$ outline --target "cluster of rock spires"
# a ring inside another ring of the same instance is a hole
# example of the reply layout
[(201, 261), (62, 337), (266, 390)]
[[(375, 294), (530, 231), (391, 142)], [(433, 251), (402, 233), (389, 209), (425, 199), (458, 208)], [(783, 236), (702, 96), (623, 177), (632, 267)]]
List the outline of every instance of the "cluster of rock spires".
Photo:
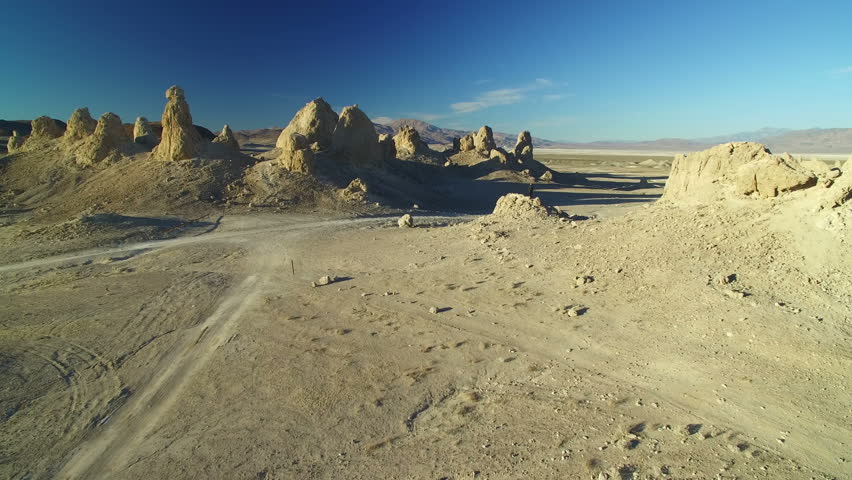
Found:
[(372, 122), (357, 105), (344, 107), (339, 116), (322, 98), (317, 98), (300, 109), (279, 136), (276, 142), (278, 160), (283, 167), (293, 172), (310, 173), (314, 171), (315, 153), (326, 152), (340, 162), (360, 166), (379, 166), (385, 159), (392, 158), (396, 151), (391, 140), (384, 136), (380, 139)]
[[(126, 153), (131, 154), (153, 148), (152, 157), (164, 161), (184, 160), (198, 156), (203, 141), (197, 129), (193, 125), (189, 107), (182, 89), (173, 85), (165, 92), (168, 99), (162, 118), (162, 133), (158, 136), (146, 118), (140, 116), (134, 123), (132, 137), (125, 129), (118, 115), (107, 111), (95, 122), (87, 108), (79, 108), (73, 112), (64, 131), (58, 122), (46, 116), (39, 117), (32, 121), (32, 133), (27, 137), (21, 137), (16, 130), (9, 141), (7, 148), (9, 153), (34, 150), (50, 146), (52, 140), (60, 139), (58, 145), (63, 151), (73, 156), (77, 164), (85, 167), (116, 160)], [(226, 125), (221, 134), (213, 140), (239, 152), (239, 144), (230, 128)]]

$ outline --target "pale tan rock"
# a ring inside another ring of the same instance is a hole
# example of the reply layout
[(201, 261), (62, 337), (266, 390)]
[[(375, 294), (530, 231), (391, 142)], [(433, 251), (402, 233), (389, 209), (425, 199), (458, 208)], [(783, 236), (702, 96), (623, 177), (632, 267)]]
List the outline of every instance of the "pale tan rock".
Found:
[(357, 203), (363, 203), (366, 199), (368, 191), (367, 185), (358, 177), (350, 182), (346, 188), (340, 190), (339, 194), (344, 200)]
[(68, 143), (73, 143), (81, 140), (93, 134), (98, 123), (91, 116), (88, 108), (84, 107), (74, 111), (68, 121), (66, 130), (63, 136), (63, 140)]
[(399, 219), (398, 220), (398, 226), (401, 228), (413, 228), (414, 226), (414, 221), (411, 215), (409, 214), (405, 214)]
[(533, 160), (533, 147), (531, 135), (529, 131), (524, 131), (519, 133), (516, 144), (514, 148), (514, 155), (521, 162)]
[(276, 147), (281, 148), (291, 134), (296, 133), (303, 135), (307, 139), (309, 144), (318, 143), (320, 148), (324, 150), (331, 146), (333, 134), (338, 122), (338, 116), (327, 102), (320, 97), (308, 103), (298, 111), (288, 125), (281, 133), (276, 143)]
[(493, 149), (489, 153), (489, 159), (497, 159), (500, 163), (504, 165), (508, 165), (511, 163), (511, 159), (508, 153), (503, 149), (498, 147)]
[(221, 132), (213, 141), (215, 143), (220, 143), (229, 147), (234, 150), (238, 152), (240, 150), (240, 146), (233, 132), (227, 123), (223, 128)]
[(492, 216), (504, 219), (540, 219), (545, 218), (554, 213), (551, 209), (543, 204), (540, 198), (531, 198), (525, 195), (519, 194), (508, 194), (499, 198), (495, 206)]
[(172, 86), (166, 92), (167, 103), (162, 117), (162, 131), (160, 143), (153, 151), (153, 157), (163, 161), (174, 161), (187, 159), (195, 157), (200, 149), (201, 137), (193, 125), (189, 106), (185, 98), (184, 92), (179, 86)]
[(379, 134), (379, 141), (380, 149), (382, 153), (382, 158), (386, 160), (390, 160), (396, 158), (397, 151), (394, 139), (395, 138), (388, 134)]
[(416, 129), (409, 125), (405, 125), (393, 138), (397, 154), (402, 158), (416, 155), (426, 153), (428, 147), (422, 140)]
[(134, 125), (133, 139), (135, 143), (143, 145), (156, 145), (158, 138), (146, 117), (138, 117), (135, 122)]
[(333, 135), (332, 148), (335, 158), (339, 161), (359, 166), (372, 166), (380, 164), (382, 160), (382, 155), (374, 125), (363, 111), (356, 105), (343, 108)]
[(763, 197), (772, 197), (782, 193), (816, 185), (816, 176), (802, 166), (790, 155), (774, 155), (763, 145), (751, 142), (734, 142), (716, 146), (705, 151), (676, 156), (662, 198), (673, 201), (711, 201), (726, 196), (726, 190), (745, 195), (753, 193)]
[(462, 137), (459, 141), (459, 151), (462, 152), (470, 151), (475, 149), (475, 143), (473, 135), (469, 134)]
[(77, 151), (76, 160), (79, 165), (90, 166), (106, 161), (111, 161), (120, 157), (120, 146), (131, 142), (124, 129), (120, 117), (108, 111), (100, 117), (93, 134), (86, 138)]
[(20, 135), (18, 131), (14, 130), (12, 135), (9, 139), (7, 145), (7, 152), (11, 154), (16, 153), (22, 151), (25, 143), (26, 138)]
[(482, 154), (487, 155), (497, 147), (493, 137), (493, 130), (488, 126), (482, 126), (477, 133), (473, 136), (475, 149)]
[(281, 143), (280, 150), (281, 152), (278, 159), (282, 167), (292, 172), (307, 174), (311, 174), (314, 170), (314, 163), (315, 159), (314, 152), (311, 148), (306, 137), (297, 133), (291, 133)]
[(23, 149), (29, 151), (35, 150), (46, 147), (49, 141), (53, 140), (62, 136), (64, 132), (61, 126), (53, 119), (46, 116), (35, 118), (31, 123), (32, 129), (30, 134), (27, 138), (25, 143)]
[(554, 178), (553, 173), (549, 170), (547, 171), (546, 171), (539, 177), (539, 181), (546, 182), (552, 182)]

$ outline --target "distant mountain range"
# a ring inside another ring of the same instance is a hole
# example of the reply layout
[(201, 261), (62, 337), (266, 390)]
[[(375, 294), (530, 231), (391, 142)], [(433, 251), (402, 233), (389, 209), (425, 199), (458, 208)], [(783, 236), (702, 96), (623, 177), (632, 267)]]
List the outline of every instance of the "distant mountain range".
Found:
[[(840, 128), (795, 130), (783, 128), (766, 128), (757, 130), (694, 139), (666, 138), (647, 141), (614, 141), (572, 142), (556, 141), (533, 137), (533, 144), (539, 148), (555, 148), (601, 150), (625, 150), (683, 152), (702, 150), (714, 145), (734, 141), (754, 141), (764, 144), (775, 153), (787, 152), (801, 154), (819, 153), (834, 154), (852, 154), (852, 128)], [(398, 119), (385, 124), (374, 124), (378, 133), (394, 134), (407, 124), (416, 129), (427, 144), (451, 144), (453, 137), (461, 137), (472, 132), (460, 130), (442, 128), (423, 121), (412, 119)], [(234, 132), (238, 140), (247, 150), (263, 151), (273, 148), (282, 128), (251, 129)], [(13, 129), (19, 130), (23, 136), (29, 133), (29, 120), (6, 121), (0, 119), (0, 137), (8, 137)], [(494, 132), (495, 143), (509, 149), (516, 143), (517, 134)], [(207, 130), (197, 126), (207, 139), (214, 135)], [(59, 121), (60, 125), (64, 127), (64, 122)]]
[[(809, 153), (830, 153), (841, 154), (852, 153), (852, 128), (843, 128), (795, 130), (784, 128), (772, 128), (768, 127), (757, 130), (695, 139), (667, 138), (645, 141), (616, 141), (572, 142), (556, 141), (533, 137), (535, 147), (544, 148), (585, 149), (596, 150), (629, 150), (687, 152), (702, 150), (721, 143), (736, 141), (752, 141), (765, 144), (772, 152)], [(418, 131), (425, 142), (429, 144), (451, 144), (453, 137), (461, 137), (472, 132), (443, 128), (416, 119), (399, 119), (385, 124), (374, 124), (378, 133), (394, 134), (406, 125), (410, 125)], [(235, 132), (242, 145), (251, 144), (262, 146), (274, 145), (282, 128), (266, 128), (268, 129), (248, 130)], [(494, 132), (495, 142), (500, 146), (511, 148), (516, 142), (517, 134)]]

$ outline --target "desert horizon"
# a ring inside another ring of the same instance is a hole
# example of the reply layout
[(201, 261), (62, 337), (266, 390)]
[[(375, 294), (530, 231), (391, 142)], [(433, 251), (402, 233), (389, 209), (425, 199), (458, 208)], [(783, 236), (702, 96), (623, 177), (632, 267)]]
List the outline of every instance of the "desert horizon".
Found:
[[(14, 44), (4, 61), (2, 119), (0, 136), (0, 478), (19, 479), (550, 479), (624, 480), (852, 478), (852, 247), (852, 127), (846, 24), (851, 7), (840, 1), (805, 6), (764, 2), (526, 3), (389, 4), (381, 1), (219, 5), (42, 3), (17, 4), (6, 24)], [(772, 35), (754, 25), (796, 25)]]

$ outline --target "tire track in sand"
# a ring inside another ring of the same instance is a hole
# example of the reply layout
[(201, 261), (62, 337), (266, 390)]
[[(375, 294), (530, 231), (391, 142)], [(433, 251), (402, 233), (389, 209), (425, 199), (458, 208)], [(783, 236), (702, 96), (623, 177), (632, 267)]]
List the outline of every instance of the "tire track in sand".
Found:
[(112, 478), (131, 461), (134, 454), (163, 416), (172, 406), (193, 377), (205, 364), (220, 345), (227, 341), (236, 322), (259, 293), (257, 275), (251, 275), (241, 282), (220, 304), (216, 311), (202, 323), (186, 331), (181, 342), (161, 359), (155, 374), (136, 392), (130, 398), (127, 403), (110, 421), (105, 429), (79, 447), (57, 476), (62, 479), (95, 478)]

